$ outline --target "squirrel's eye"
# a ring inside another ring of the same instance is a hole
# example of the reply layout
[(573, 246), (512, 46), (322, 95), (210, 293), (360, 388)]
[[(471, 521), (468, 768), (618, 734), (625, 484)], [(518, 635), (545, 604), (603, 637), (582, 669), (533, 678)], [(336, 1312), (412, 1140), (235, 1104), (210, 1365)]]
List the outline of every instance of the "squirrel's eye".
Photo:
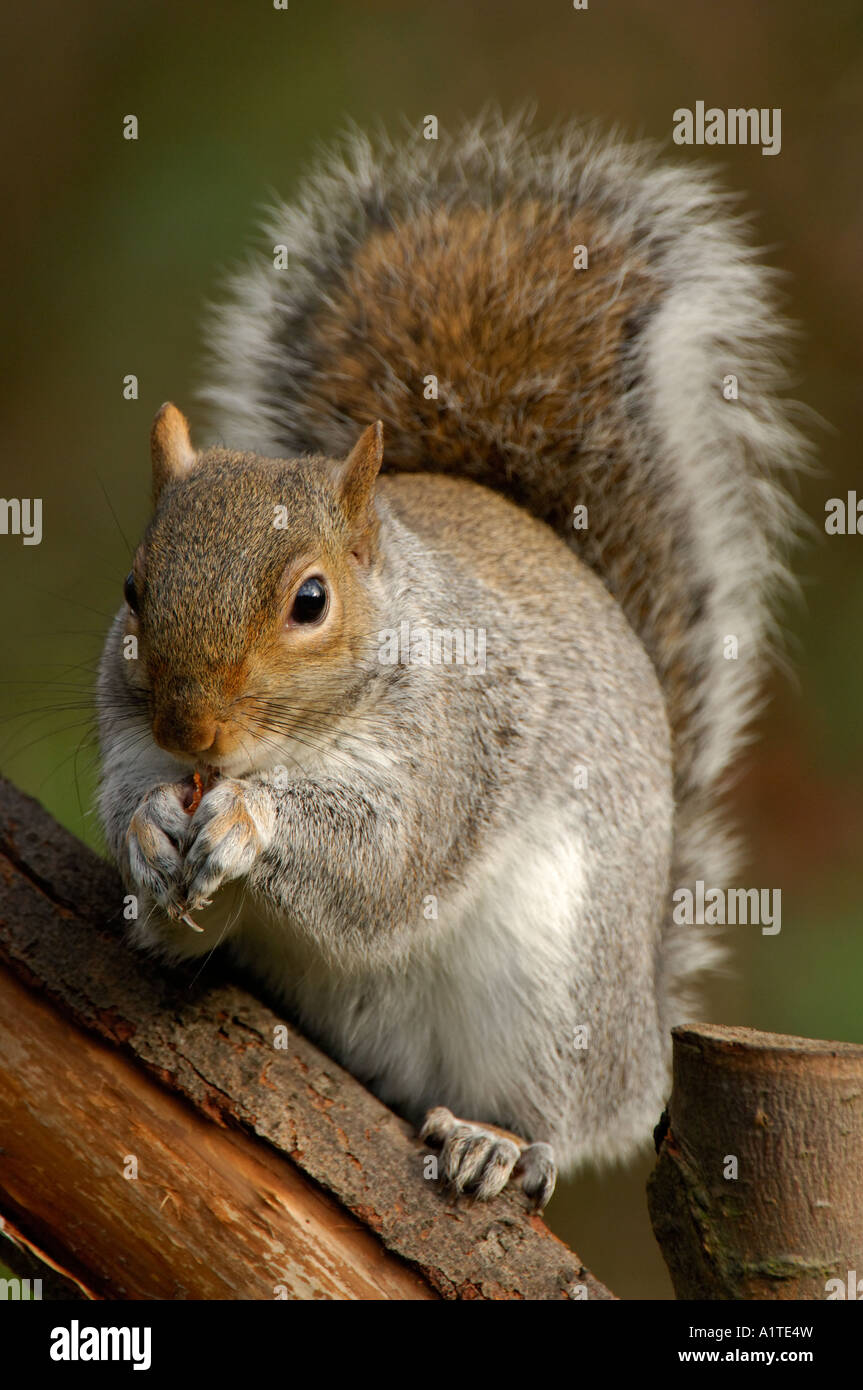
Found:
[(132, 613), (138, 614), (138, 596), (133, 573), (131, 571), (125, 579), (123, 587), (123, 592), (125, 600)]
[(309, 624), (319, 621), (326, 611), (328, 604), (328, 594), (323, 582), (317, 578), (309, 578), (302, 583), (295, 597), (291, 613), (292, 622), (300, 624)]

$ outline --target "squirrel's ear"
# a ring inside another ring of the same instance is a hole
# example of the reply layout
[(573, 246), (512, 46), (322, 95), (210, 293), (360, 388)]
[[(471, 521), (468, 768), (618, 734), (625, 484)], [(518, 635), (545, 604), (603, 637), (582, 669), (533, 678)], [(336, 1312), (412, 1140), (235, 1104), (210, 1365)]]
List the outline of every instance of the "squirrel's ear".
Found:
[(195, 465), (196, 455), (191, 441), (188, 423), (181, 411), (171, 403), (167, 401), (156, 414), (151, 431), (151, 454), (154, 502), (158, 500), (161, 491), (167, 483), (178, 480), (190, 472)]
[(338, 496), (348, 520), (356, 527), (358, 535), (368, 534), (370, 528), (370, 505), (374, 491), (374, 485), (382, 463), (383, 453), (383, 424), (379, 419), (363, 432), (341, 469), (338, 478)]

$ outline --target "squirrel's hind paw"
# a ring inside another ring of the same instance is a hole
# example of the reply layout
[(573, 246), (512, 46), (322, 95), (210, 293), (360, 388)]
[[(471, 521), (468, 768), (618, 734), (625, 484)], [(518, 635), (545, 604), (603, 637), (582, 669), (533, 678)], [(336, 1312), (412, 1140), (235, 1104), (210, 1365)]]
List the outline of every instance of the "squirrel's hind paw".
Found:
[(543, 1141), (527, 1145), (522, 1151), (515, 1173), (525, 1193), (532, 1198), (535, 1211), (542, 1211), (550, 1199), (555, 1189), (557, 1174), (556, 1164), (551, 1146)]
[(460, 1120), (444, 1107), (436, 1107), (427, 1113), (418, 1137), (441, 1150), (441, 1175), (459, 1194), (467, 1192), (484, 1201), (498, 1195), (512, 1178), (518, 1180), (526, 1194), (532, 1198), (535, 1209), (542, 1210), (551, 1196), (556, 1182), (556, 1169), (551, 1148), (547, 1143), (526, 1143), (515, 1136), (493, 1125), (483, 1125)]

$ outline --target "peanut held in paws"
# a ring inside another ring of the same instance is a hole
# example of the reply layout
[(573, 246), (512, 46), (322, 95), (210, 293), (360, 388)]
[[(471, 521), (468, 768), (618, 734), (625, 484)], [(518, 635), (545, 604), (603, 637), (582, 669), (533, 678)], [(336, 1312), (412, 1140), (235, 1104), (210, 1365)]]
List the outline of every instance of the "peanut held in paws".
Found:
[[(194, 816), (200, 805), (205, 792), (211, 788), (217, 779), (217, 774), (209, 770), (203, 775), (197, 769), (185, 785), (182, 800), (183, 809), (190, 817)], [(196, 932), (203, 933), (203, 928), (192, 919), (188, 912), (184, 911), (180, 915), (180, 919)], [(201, 906), (208, 905), (201, 902)]]
[(204, 791), (203, 781), (200, 773), (195, 770), (183, 800), (184, 809), (190, 816), (194, 814), (200, 804)]

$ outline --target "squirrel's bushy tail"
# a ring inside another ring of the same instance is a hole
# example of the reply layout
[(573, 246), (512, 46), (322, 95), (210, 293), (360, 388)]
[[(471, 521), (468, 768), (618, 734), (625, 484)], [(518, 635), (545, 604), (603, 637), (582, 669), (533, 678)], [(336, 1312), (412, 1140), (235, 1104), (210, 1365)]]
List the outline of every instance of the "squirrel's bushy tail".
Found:
[[(675, 885), (727, 880), (733, 857), (714, 811), (719, 782), (746, 731), (769, 643), (769, 602), (786, 577), (786, 554), (796, 520), (782, 477), (801, 460), (805, 448), (781, 400), (785, 330), (776, 314), (772, 273), (758, 264), (726, 196), (702, 172), (659, 164), (653, 151), (572, 126), (536, 138), (523, 122), (486, 117), (453, 136), (427, 141), (418, 132), (400, 144), (352, 133), (305, 181), (295, 202), (269, 214), (264, 256), (235, 278), (230, 302), (211, 321), (212, 370), (206, 395), (225, 443), (278, 456), (308, 451), (343, 456), (366, 421), (384, 420), (386, 467), (459, 473), (503, 491), (554, 527), (601, 576), (645, 644), (666, 693), (674, 739), (677, 810)], [(710, 952), (687, 930), (669, 933), (667, 990), (672, 994)], [(273, 268), (277, 246), (287, 248), (288, 268)]]

